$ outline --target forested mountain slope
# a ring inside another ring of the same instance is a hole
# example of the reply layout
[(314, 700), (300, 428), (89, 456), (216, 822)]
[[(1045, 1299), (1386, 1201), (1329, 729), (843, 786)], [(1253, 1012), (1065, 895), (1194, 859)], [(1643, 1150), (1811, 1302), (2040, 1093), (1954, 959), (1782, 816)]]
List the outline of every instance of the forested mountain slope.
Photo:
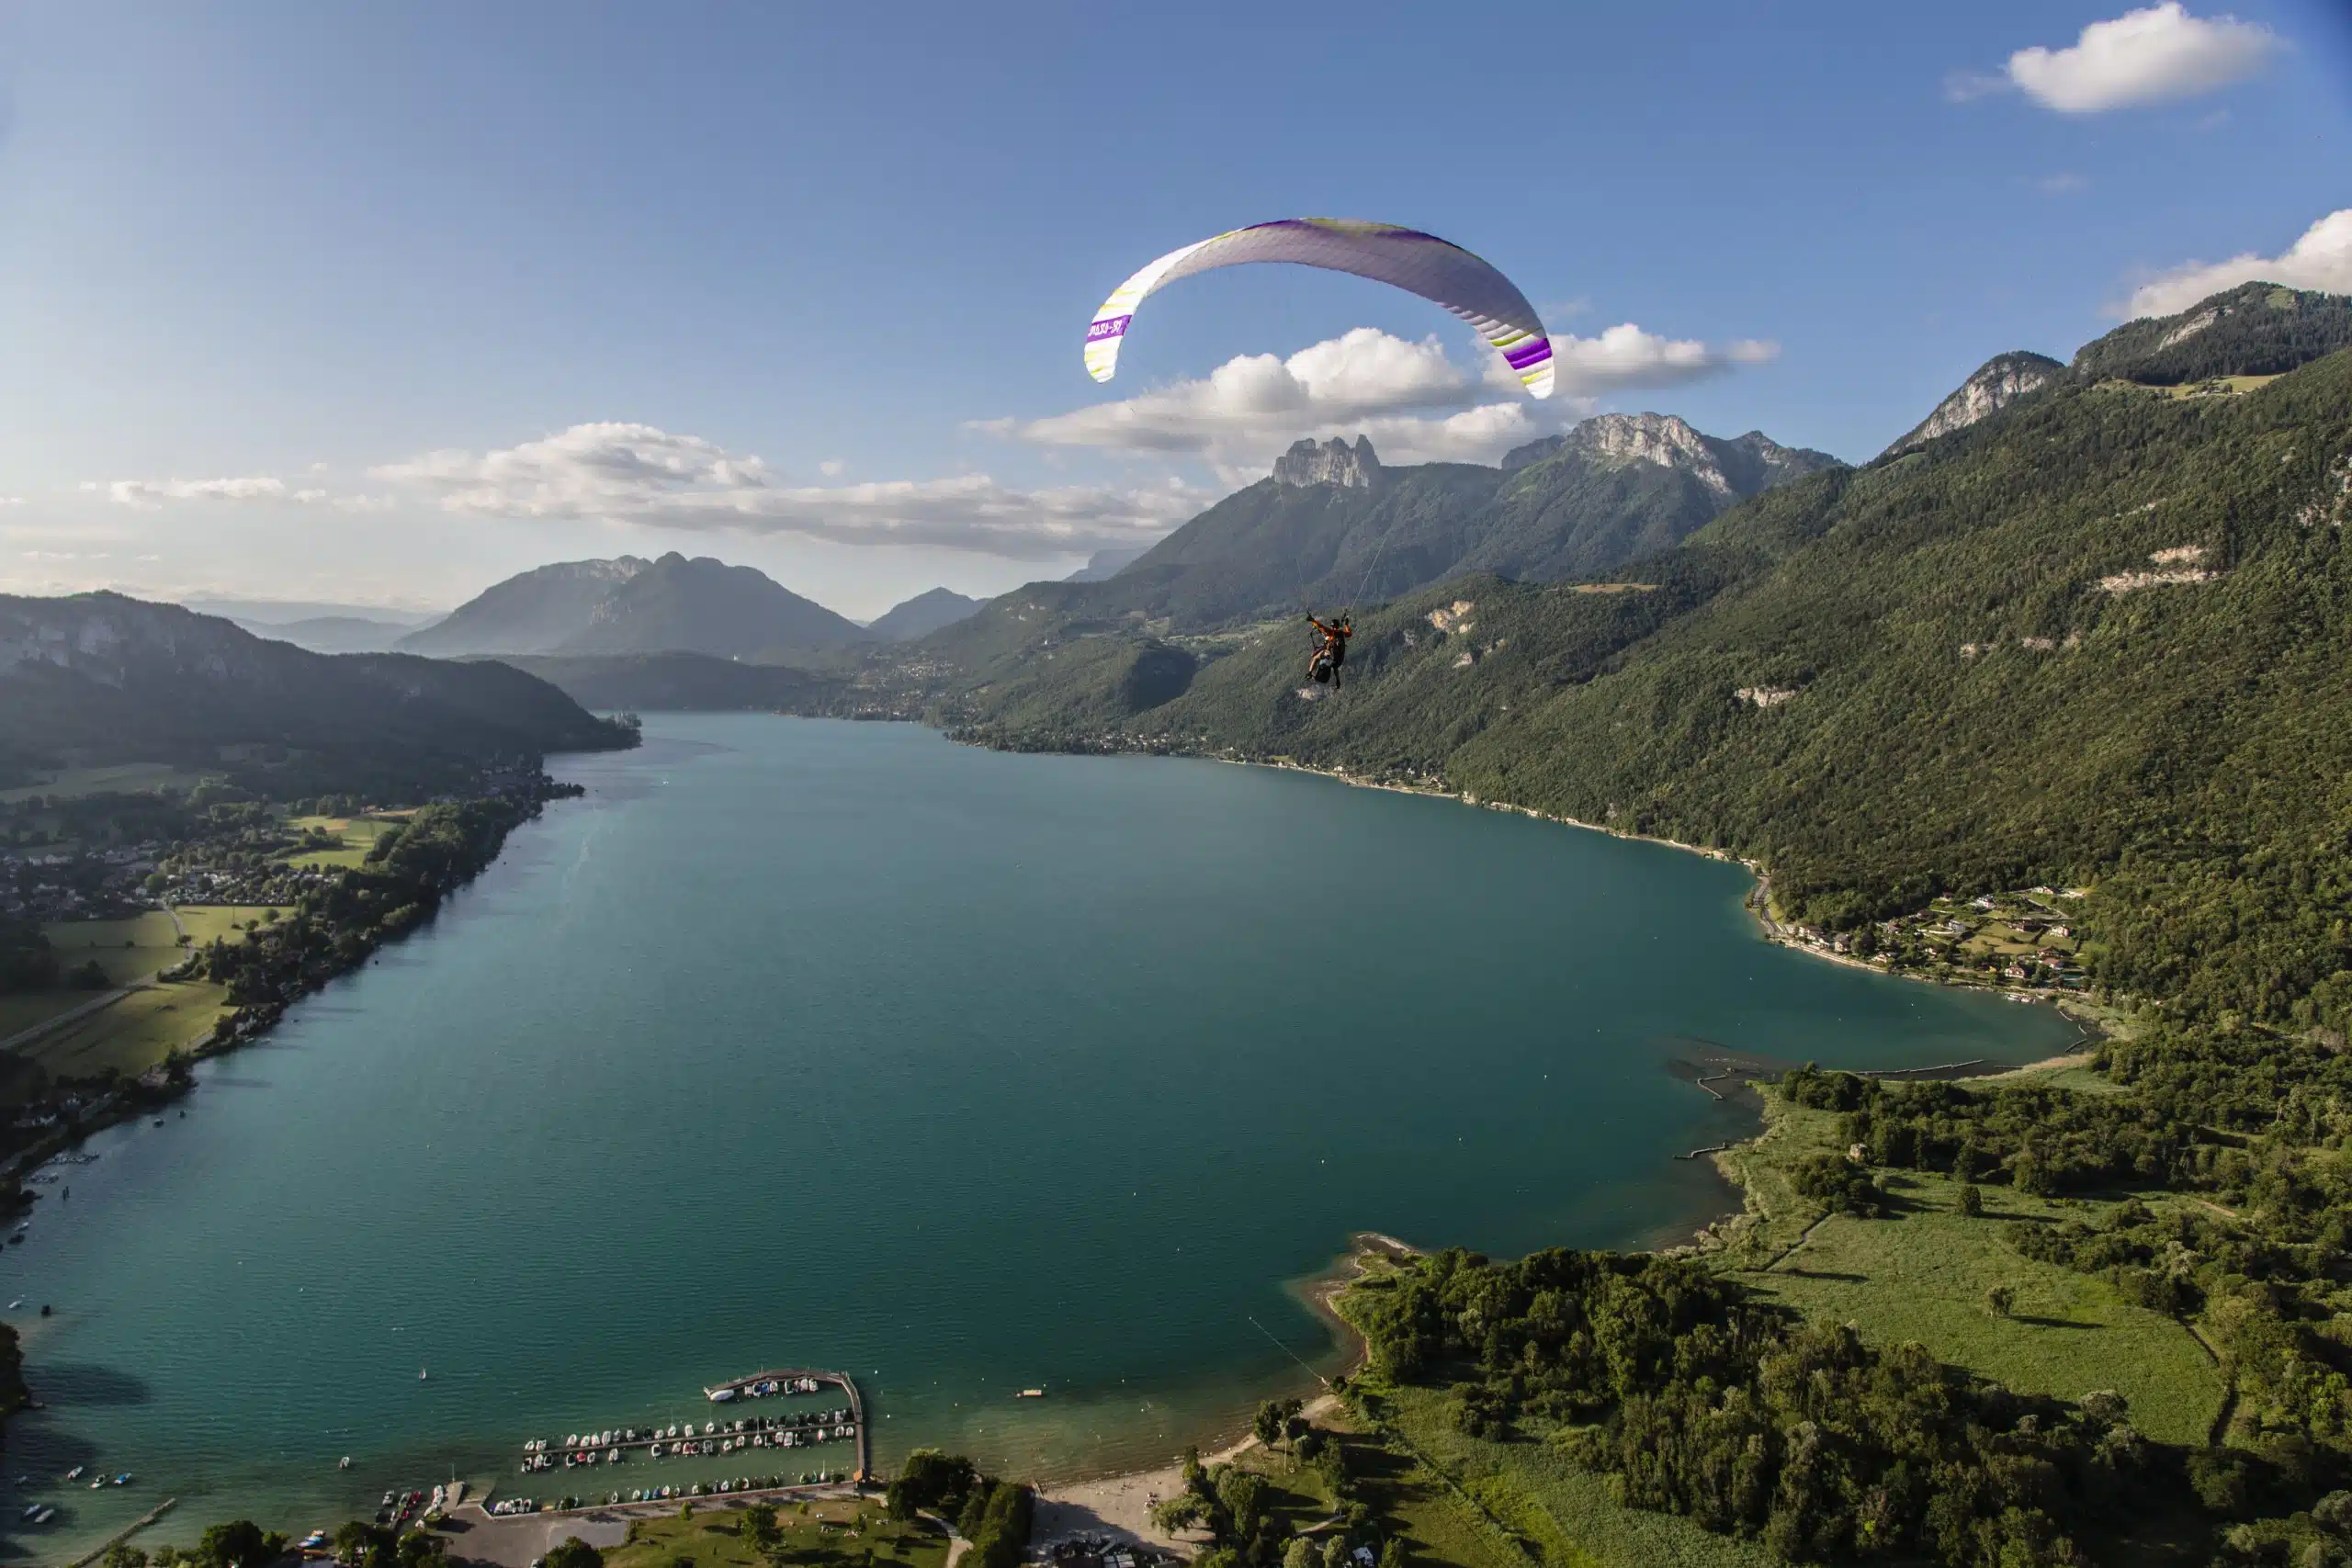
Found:
[[(1303, 685), (1304, 628), (1276, 626), (1227, 647), (1061, 618), (1055, 646), (1004, 647), (938, 710), (1000, 745), (1164, 745), (1428, 776), (1476, 795), (1734, 851), (1767, 862), (1782, 904), (1810, 922), (1848, 928), (1949, 889), (2094, 882), (2092, 973), (2116, 990), (2171, 998), (2191, 1010), (2346, 1027), (2352, 1006), (2352, 567), (2342, 536), (2352, 497), (2352, 353), (2309, 357), (2352, 323), (2352, 301), (2265, 288), (2234, 291), (2168, 322), (2133, 323), (2079, 355), (2076, 371), (1963, 427), (1865, 469), (1820, 472), (1732, 510), (1681, 545), (1583, 585), (1451, 582), (1362, 619), (1342, 694)], [(2204, 392), (2195, 382), (2275, 375)]]
[(635, 743), (632, 735), (593, 716), (556, 688), (501, 663), (458, 664), (399, 654), (322, 655), (251, 635), (229, 621), (100, 592), (54, 599), (0, 597), (0, 765), (54, 767), (141, 760), (216, 764), (247, 752), (333, 759), (419, 775), (444, 767), (538, 757), (552, 750), (608, 749)]

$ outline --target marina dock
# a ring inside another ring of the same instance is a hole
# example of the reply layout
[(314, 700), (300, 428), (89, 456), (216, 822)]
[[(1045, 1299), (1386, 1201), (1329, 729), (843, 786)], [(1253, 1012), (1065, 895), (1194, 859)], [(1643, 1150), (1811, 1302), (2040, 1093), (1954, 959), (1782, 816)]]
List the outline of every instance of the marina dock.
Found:
[(759, 1371), (705, 1389), (706, 1396), (714, 1404), (730, 1403), (744, 1396), (747, 1391), (770, 1382), (787, 1387), (793, 1381), (807, 1380), (838, 1385), (847, 1397), (851, 1422), (855, 1429), (856, 1459), (853, 1481), (862, 1483), (870, 1476), (870, 1434), (859, 1391), (854, 1380), (847, 1372), (812, 1369), (782, 1369)]

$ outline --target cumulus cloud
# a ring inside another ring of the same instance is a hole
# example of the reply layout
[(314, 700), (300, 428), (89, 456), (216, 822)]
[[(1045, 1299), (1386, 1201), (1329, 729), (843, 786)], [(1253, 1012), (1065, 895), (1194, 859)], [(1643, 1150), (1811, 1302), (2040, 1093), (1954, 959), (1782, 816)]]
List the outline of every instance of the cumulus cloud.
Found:
[(1150, 543), (1198, 507), (1202, 498), (1183, 486), (1126, 490), (1078, 486), (1029, 490), (1004, 485), (986, 474), (817, 487), (784, 485), (757, 457), (734, 454), (709, 441), (639, 423), (602, 423), (576, 425), (541, 439), (482, 454), (445, 450), (368, 470), (380, 482), (429, 495), (452, 513), (533, 520), (597, 520), (678, 529), (797, 534), (841, 543), (935, 546), (1026, 559)]
[(2045, 107), (2065, 114), (2085, 115), (2177, 101), (2208, 95), (2260, 74), (2284, 47), (2278, 37), (2264, 27), (2224, 14), (2209, 17), (2193, 17), (2178, 0), (2165, 2), (2085, 26), (2075, 44), (2055, 50), (2036, 45), (2013, 53), (2000, 76), (1962, 72), (1947, 81), (1947, 95), (1958, 102), (2014, 87)]
[(1698, 341), (1668, 339), (1628, 322), (1590, 336), (1554, 335), (1556, 389), (1549, 401), (1527, 400), (1507, 365), (1481, 346), (1482, 370), (1475, 375), (1455, 363), (1437, 340), (1408, 341), (1363, 327), (1280, 358), (1272, 355), (1237, 356), (1201, 378), (1044, 419), (975, 422), (974, 428), (1035, 445), (1201, 457), (1228, 477), (1263, 467), (1273, 454), (1299, 437), (1364, 434), (1393, 461), (1491, 461), (1509, 447), (1559, 428), (1591, 411), (1595, 398), (1614, 391), (1672, 386), (1774, 358), (1778, 345), (1748, 339), (1717, 348)]
[(2251, 281), (2272, 282), (2294, 288), (2352, 295), (2352, 208), (2333, 212), (2313, 223), (2293, 245), (2276, 258), (2249, 252), (2218, 263), (2189, 263), (2163, 274), (2135, 289), (2123, 313), (2132, 318), (2174, 314), (2212, 294)]

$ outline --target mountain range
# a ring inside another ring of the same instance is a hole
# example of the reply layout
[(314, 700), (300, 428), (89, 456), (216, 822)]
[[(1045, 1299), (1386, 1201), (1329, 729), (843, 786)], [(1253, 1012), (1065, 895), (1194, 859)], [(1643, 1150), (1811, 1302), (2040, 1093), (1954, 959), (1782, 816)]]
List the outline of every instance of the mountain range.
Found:
[(1669, 547), (1744, 498), (1835, 463), (1826, 454), (1786, 448), (1756, 432), (1731, 441), (1705, 435), (1673, 415), (1600, 415), (1566, 434), (1514, 450), (1499, 467), (1442, 462), (1395, 468), (1382, 464), (1369, 440), (1298, 443), (1278, 459), (1270, 477), (1223, 499), (1106, 580), (1085, 586), (1081, 603), (1103, 617), (1132, 614), (1191, 629), (1389, 599), (1464, 572), (1486, 571), (1535, 581), (1606, 569), (1635, 553)]

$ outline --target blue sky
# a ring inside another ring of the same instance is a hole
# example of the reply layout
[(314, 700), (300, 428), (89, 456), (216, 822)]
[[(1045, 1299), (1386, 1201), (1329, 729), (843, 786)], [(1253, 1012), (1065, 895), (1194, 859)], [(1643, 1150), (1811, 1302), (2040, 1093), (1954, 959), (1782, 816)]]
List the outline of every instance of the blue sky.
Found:
[[(504, 574), (549, 559), (678, 548), (747, 562), (862, 616), (936, 582), (979, 593), (1067, 571), (1091, 547), (1146, 539), (1250, 477), (1295, 435), (1368, 428), (1385, 457), (1472, 458), (1593, 411), (1652, 409), (1866, 459), (1991, 354), (2023, 346), (2064, 355), (2132, 310), (2254, 270), (2352, 290), (2352, 6), (2306, 0), (2215, 8), (2104, 4), (1001, 6), (76, 4), (0, 14), (0, 585), (447, 606)], [(1482, 355), (1450, 318), (1418, 299), (1327, 273), (1256, 266), (1183, 282), (1148, 303), (1109, 387), (1084, 376), (1080, 334), (1110, 288), (1154, 254), (1239, 223), (1305, 212), (1405, 221), (1474, 248), (1519, 281), (1562, 344), (1563, 395), (1539, 407), (1487, 389)], [(1384, 391), (1435, 374), (1461, 383), (1451, 405)]]

